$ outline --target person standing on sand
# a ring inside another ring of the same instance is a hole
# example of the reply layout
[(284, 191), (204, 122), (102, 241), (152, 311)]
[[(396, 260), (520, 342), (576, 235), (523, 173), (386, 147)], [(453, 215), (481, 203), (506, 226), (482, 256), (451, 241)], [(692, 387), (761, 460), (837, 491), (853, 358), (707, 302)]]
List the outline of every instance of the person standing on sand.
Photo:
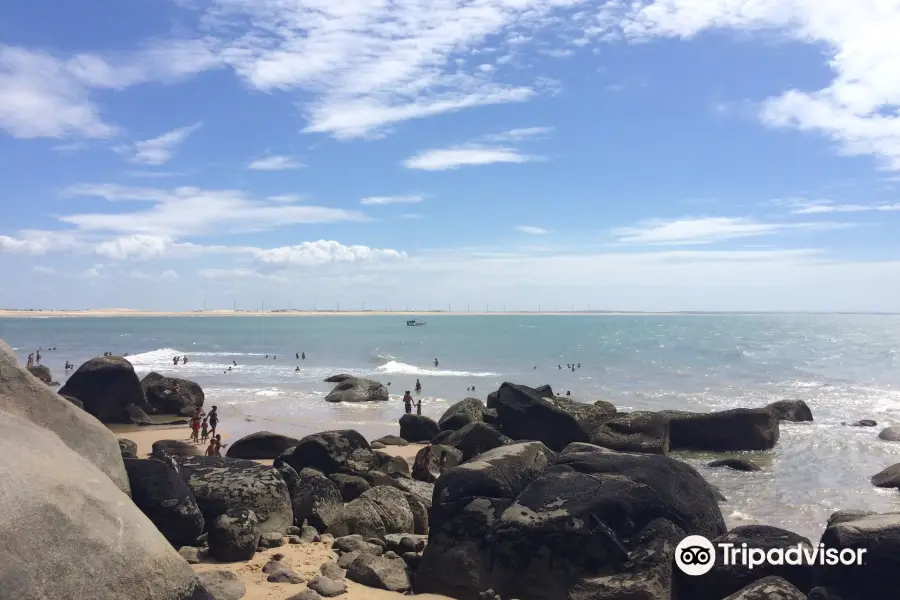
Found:
[(214, 438), (216, 435), (216, 431), (219, 420), (217, 410), (217, 406), (213, 406), (208, 416), (211, 434)]
[(405, 414), (411, 414), (412, 410), (412, 402), (413, 402), (411, 394), (409, 390), (407, 390), (404, 395), (403, 400), (405, 408)]
[(216, 456), (216, 439), (212, 438), (206, 450), (205, 454), (207, 457), (211, 457)]
[(214, 438), (215, 444), (215, 456), (220, 457), (222, 456), (221, 453), (222, 448), (229, 446), (226, 444), (222, 445), (221, 440), (221, 435), (217, 434)]
[(203, 418), (201, 426), (201, 443), (206, 443), (209, 437), (208, 418)]
[(417, 415), (421, 416), (422, 412), (421, 411), (422, 407), (422, 403), (421, 399), (419, 399), (416, 405), (417, 407)]
[(191, 420), (191, 435), (190, 440), (199, 443), (200, 441), (200, 435), (201, 419), (198, 413), (195, 413)]

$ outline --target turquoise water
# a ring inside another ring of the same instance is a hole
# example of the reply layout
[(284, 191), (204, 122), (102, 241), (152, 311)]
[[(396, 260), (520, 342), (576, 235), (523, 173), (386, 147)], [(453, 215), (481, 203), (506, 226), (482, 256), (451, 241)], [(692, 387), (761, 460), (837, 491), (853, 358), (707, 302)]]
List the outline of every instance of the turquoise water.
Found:
[[(817, 538), (829, 513), (839, 507), (897, 511), (900, 501), (895, 493), (872, 488), (869, 476), (900, 460), (900, 444), (878, 441), (880, 427), (900, 423), (900, 316), (799, 315), (639, 316), (428, 316), (425, 327), (406, 327), (404, 316), (321, 316), (30, 318), (0, 319), (0, 336), (17, 349), (23, 361), (28, 351), (55, 345), (59, 350), (44, 353), (44, 362), (62, 382), (64, 361), (79, 362), (106, 351), (128, 354), (140, 374), (156, 371), (197, 380), (206, 390), (209, 404), (218, 404), (235, 434), (262, 428), (297, 435), (328, 428), (355, 427), (368, 436), (397, 432), (396, 420), (403, 411), (399, 396), (421, 379), (423, 413), (437, 418), (452, 403), (470, 395), (483, 398), (505, 380), (534, 385), (546, 383), (579, 399), (613, 401), (621, 410), (674, 408), (700, 410), (761, 406), (777, 399), (799, 398), (809, 402), (816, 418), (815, 424), (784, 424), (778, 448), (754, 457), (766, 468), (760, 473), (734, 473), (706, 468), (709, 456), (684, 455), (730, 498), (723, 510), (732, 524), (758, 521), (782, 526)], [(398, 401), (366, 406), (331, 405), (321, 399), (332, 387), (321, 380), (338, 371), (368, 376), (389, 384)], [(847, 428), (840, 423), (870, 417), (880, 422), (875, 429)], [(172, 356), (188, 354), (189, 364), (173, 367)], [(582, 363), (575, 372), (565, 369), (566, 363)], [(293, 358), (299, 351), (308, 354), (305, 361)], [(225, 373), (234, 360), (238, 366)]]

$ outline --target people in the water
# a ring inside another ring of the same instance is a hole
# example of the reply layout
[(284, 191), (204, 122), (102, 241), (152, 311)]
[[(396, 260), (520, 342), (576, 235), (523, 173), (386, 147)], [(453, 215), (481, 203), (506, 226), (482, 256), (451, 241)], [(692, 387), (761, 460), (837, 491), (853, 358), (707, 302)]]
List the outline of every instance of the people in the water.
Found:
[(411, 414), (413, 401), (410, 391), (406, 389), (403, 399), (406, 414)]
[(305, 360), (306, 358), (305, 352), (302, 352), (301, 355), (301, 360)]
[(417, 415), (421, 416), (422, 412), (421, 413), (422, 407), (422, 401), (420, 398), (416, 404), (417, 411)]
[(422, 391), (422, 385), (419, 379), (417, 379), (416, 382), (415, 387), (415, 391), (418, 393)]
[(437, 367), (439, 366), (439, 362), (437, 358), (435, 358), (434, 361), (434, 366)]

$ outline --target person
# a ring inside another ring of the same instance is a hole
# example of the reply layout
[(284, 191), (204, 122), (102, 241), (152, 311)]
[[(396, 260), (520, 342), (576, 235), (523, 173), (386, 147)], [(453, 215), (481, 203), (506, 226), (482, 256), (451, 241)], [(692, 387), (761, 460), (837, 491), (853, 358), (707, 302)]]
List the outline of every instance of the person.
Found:
[(208, 447), (207, 447), (205, 455), (209, 457), (216, 456), (216, 439), (212, 438), (210, 442)]
[(302, 352), (301, 355), (301, 360), (305, 360), (306, 358), (305, 352)]
[(438, 359), (436, 357), (434, 360), (434, 366), (437, 367), (438, 367), (439, 363)]
[(185, 354), (182, 360), (182, 364), (185, 365), (188, 363), (188, 358)]
[(412, 399), (411, 394), (408, 389), (403, 396), (403, 400), (405, 408), (405, 414), (411, 414)]
[(179, 356), (175, 356), (173, 359), (173, 365), (177, 366), (179, 362), (180, 358)]
[(233, 366), (237, 366), (237, 364), (235, 360), (233, 360)]
[(200, 435), (201, 419), (199, 413), (195, 413), (191, 420), (191, 441), (199, 443), (200, 441)]
[(299, 353), (295, 353), (295, 358), (298, 359), (299, 359)]
[(26, 367), (31, 367), (35, 364), (34, 363), (33, 353), (29, 353), (27, 357), (27, 362)]
[(209, 429), (208, 418), (203, 418), (201, 426), (201, 443), (206, 443), (209, 437)]
[(39, 366), (41, 362), (41, 354), (39, 350), (36, 355), (36, 361)]
[(417, 393), (422, 391), (422, 386), (419, 379), (417, 379), (415, 386), (415, 390)]
[(300, 371), (300, 367), (298, 365), (295, 369), (295, 372), (299, 372)]
[(221, 443), (221, 435), (217, 434), (214, 439), (215, 439), (215, 456), (221, 457), (221, 450), (229, 445)]
[(421, 413), (422, 405), (421, 407), (422, 402), (420, 398), (416, 404), (417, 408), (417, 415), (421, 416), (422, 412)]
[(217, 410), (217, 406), (213, 406), (208, 416), (211, 434), (212, 436), (216, 436), (216, 431), (219, 420)]

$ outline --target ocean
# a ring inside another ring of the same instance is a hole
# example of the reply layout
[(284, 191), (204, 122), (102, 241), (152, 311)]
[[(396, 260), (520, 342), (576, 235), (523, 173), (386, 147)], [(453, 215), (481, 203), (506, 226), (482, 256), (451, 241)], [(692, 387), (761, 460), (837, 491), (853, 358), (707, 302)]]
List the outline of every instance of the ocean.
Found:
[[(703, 411), (762, 406), (778, 399), (804, 399), (817, 419), (811, 424), (782, 423), (780, 441), (774, 450), (748, 456), (764, 468), (758, 473), (741, 473), (705, 467), (714, 455), (675, 453), (701, 471), (728, 499), (722, 509), (730, 525), (762, 523), (783, 527), (818, 540), (828, 516), (837, 509), (896, 511), (900, 505), (898, 492), (873, 488), (868, 478), (900, 460), (900, 444), (876, 439), (882, 427), (900, 423), (900, 316), (832, 315), (553, 315), (423, 316), (428, 325), (407, 328), (404, 315), (299, 317), (274, 315), (237, 317), (56, 317), (0, 318), (0, 336), (16, 349), (23, 364), (28, 351), (55, 346), (59, 349), (42, 353), (56, 380), (64, 382), (64, 361), (80, 362), (104, 352), (127, 354), (141, 376), (152, 370), (197, 381), (205, 391), (208, 405), (219, 405), (225, 430), (233, 436), (263, 429), (298, 436), (326, 429), (355, 428), (370, 438), (398, 431), (402, 393), (422, 381), (422, 413), (437, 419), (449, 405), (468, 396), (484, 397), (505, 381), (534, 385), (549, 384), (556, 390), (583, 401), (610, 400), (621, 410), (674, 409)], [(393, 402), (362, 405), (329, 404), (323, 399), (332, 386), (322, 379), (337, 372), (366, 376), (390, 385)], [(853, 428), (840, 424), (864, 418), (876, 419), (878, 428)], [(188, 355), (188, 365), (172, 366), (173, 355)], [(581, 363), (575, 373), (565, 368), (567, 363)], [(294, 356), (305, 351), (306, 361)]]

